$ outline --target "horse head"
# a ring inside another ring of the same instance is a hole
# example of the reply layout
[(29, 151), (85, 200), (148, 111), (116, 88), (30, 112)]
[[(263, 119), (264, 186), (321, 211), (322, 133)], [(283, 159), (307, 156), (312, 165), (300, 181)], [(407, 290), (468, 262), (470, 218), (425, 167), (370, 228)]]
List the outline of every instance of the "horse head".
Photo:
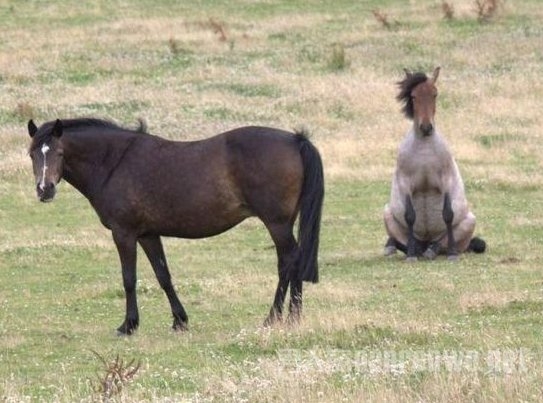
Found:
[(398, 83), (400, 89), (400, 93), (396, 98), (404, 103), (403, 111), (407, 118), (413, 119), (415, 131), (423, 136), (428, 136), (433, 134), (435, 126), (434, 119), (436, 108), (437, 89), (435, 84), (439, 75), (440, 67), (436, 67), (431, 78), (429, 78), (423, 73), (412, 73), (405, 69), (406, 77)]
[(62, 177), (64, 163), (63, 156), (63, 148), (61, 140), (62, 132), (62, 125), (61, 121), (57, 119), (54, 125), (44, 125), (38, 129), (38, 128), (31, 119), (28, 123), (28, 132), (32, 140), (29, 150), (29, 154), (32, 160), (33, 170), (35, 176), (37, 196), (41, 202), (47, 202), (52, 201), (56, 192), (56, 186)]

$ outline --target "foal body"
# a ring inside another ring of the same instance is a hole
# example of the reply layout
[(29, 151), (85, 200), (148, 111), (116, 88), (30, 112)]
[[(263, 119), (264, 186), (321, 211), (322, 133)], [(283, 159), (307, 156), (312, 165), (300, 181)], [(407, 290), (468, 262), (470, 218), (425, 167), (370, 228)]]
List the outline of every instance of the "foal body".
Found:
[(436, 90), (435, 85), (439, 72), (437, 67), (431, 79), (422, 73), (412, 74), (406, 71), (406, 77), (400, 84), (401, 92), (397, 98), (405, 102), (404, 113), (413, 120), (413, 125), (401, 143), (399, 149), (396, 169), (393, 177), (390, 200), (385, 207), (384, 216), (385, 227), (389, 238), (385, 247), (385, 255), (393, 254), (398, 248), (406, 253), (409, 260), (414, 260), (421, 255), (431, 259), (435, 258), (437, 254), (446, 253), (450, 259), (455, 259), (459, 253), (469, 250), (484, 252), (485, 242), (477, 238), (472, 238), (476, 222), (474, 214), (469, 210), (462, 179), (457, 165), (444, 139), (436, 129), (434, 121)]

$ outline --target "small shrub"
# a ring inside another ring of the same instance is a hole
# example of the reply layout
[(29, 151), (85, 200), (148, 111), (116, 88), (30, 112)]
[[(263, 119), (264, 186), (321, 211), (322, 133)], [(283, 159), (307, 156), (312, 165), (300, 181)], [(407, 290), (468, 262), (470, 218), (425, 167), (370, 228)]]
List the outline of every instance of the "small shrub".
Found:
[(17, 103), (16, 107), (13, 113), (18, 119), (22, 120), (26, 120), (33, 119), (35, 116), (34, 108), (28, 103), (26, 102), (21, 102)]
[(389, 21), (388, 16), (386, 13), (382, 12), (379, 10), (373, 10), (372, 12), (376, 20), (384, 26), (385, 28), (390, 29), (392, 26), (390, 22)]
[(496, 14), (498, 10), (499, 6), (500, 0), (475, 0), (475, 7), (477, 15), (478, 21), (483, 22), (487, 22), (493, 18)]
[(180, 45), (179, 41), (172, 37), (170, 37), (170, 39), (168, 41), (168, 46), (170, 51), (172, 55), (176, 56), (183, 52), (183, 50), (181, 46)]
[(136, 364), (134, 359), (125, 365), (122, 359), (117, 355), (114, 361), (109, 362), (103, 357), (95, 351), (91, 350), (104, 365), (104, 373), (102, 375), (98, 374), (93, 388), (95, 393), (99, 394), (102, 401), (109, 401), (113, 396), (117, 396), (121, 394), (125, 386), (134, 378), (140, 367), (141, 363), (139, 362)]
[(213, 31), (214, 33), (219, 35), (219, 41), (224, 42), (228, 41), (227, 40), (227, 36), (225, 30), (224, 23), (217, 21), (210, 17), (209, 21), (209, 25)]
[(442, 4), (442, 10), (444, 15), (444, 19), (451, 21), (454, 17), (454, 8), (452, 4), (445, 1)]

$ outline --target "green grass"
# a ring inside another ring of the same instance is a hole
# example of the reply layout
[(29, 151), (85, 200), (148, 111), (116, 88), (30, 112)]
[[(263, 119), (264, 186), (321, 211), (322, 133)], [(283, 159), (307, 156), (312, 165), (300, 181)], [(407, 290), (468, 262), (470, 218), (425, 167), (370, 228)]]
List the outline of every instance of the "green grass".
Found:
[[(543, 230), (542, 108), (541, 6), (537, 0), (504, 4), (496, 19), (484, 24), (477, 22), (471, 0), (455, 2), (455, 19), (445, 22), (437, 2), (367, 1), (178, 2), (141, 0), (79, 2), (63, 1), (8, 2), (0, 8), (3, 39), (0, 46), (0, 401), (90, 401), (102, 399), (96, 388), (104, 367), (93, 350), (108, 360), (141, 361), (141, 369), (113, 401), (501, 401), (541, 401), (541, 361)], [(110, 234), (101, 224), (87, 201), (65, 182), (53, 203), (42, 205), (36, 199), (27, 144), (26, 121), (33, 117), (39, 124), (52, 119), (87, 115), (110, 119), (134, 128), (139, 117), (146, 118), (151, 133), (178, 140), (199, 139), (237, 126), (255, 124), (291, 129), (306, 126), (323, 157), (327, 185), (321, 236), (321, 283), (304, 287), (304, 321), (298, 326), (260, 327), (271, 305), (277, 279), (275, 250), (263, 224), (254, 218), (218, 237), (197, 241), (166, 239), (164, 243), (174, 282), (191, 321), (189, 333), (173, 334), (168, 304), (143, 253), (139, 250), (138, 293), (141, 321), (137, 335), (119, 339), (114, 332), (123, 319), (125, 305), (118, 258)], [(477, 231), (489, 244), (486, 255), (464, 255), (456, 265), (443, 259), (407, 264), (400, 255), (386, 259), (381, 255), (385, 237), (381, 214), (388, 199), (397, 146), (409, 124), (400, 113), (395, 84), (402, 76), (404, 67), (429, 71), (441, 64), (437, 123), (454, 151), (465, 181), (468, 198), (478, 220)], [(374, 8), (386, 13), (395, 26), (387, 30), (371, 15)], [(212, 30), (210, 18), (223, 25), (225, 42)]]

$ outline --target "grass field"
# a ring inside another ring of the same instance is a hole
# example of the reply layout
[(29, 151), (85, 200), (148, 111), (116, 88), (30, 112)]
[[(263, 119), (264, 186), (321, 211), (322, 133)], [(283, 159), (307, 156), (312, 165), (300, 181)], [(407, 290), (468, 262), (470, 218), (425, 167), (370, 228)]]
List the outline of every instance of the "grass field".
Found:
[[(504, 1), (490, 21), (478, 21), (473, 0), (449, 1), (454, 7), (453, 19), (445, 20), (440, 0), (345, 1), (225, 0), (178, 2), (169, 0), (0, 1), (0, 401), (105, 401), (98, 377), (104, 377), (104, 363), (118, 358), (142, 363), (138, 372), (111, 401), (253, 401), (501, 402), (542, 400), (543, 254), (543, 9), (539, 0)], [(179, 140), (200, 139), (237, 126), (256, 124), (290, 129), (306, 126), (323, 157), (327, 185), (321, 237), (321, 283), (305, 286), (304, 319), (299, 327), (261, 327), (272, 301), (276, 280), (276, 259), (271, 240), (259, 220), (249, 220), (219, 237), (196, 241), (166, 239), (165, 246), (176, 287), (190, 317), (190, 332), (172, 333), (169, 306), (143, 254), (139, 255), (138, 286), (141, 322), (136, 336), (121, 339), (113, 332), (124, 316), (124, 297), (117, 254), (108, 231), (102, 227), (87, 201), (66, 183), (62, 183), (54, 203), (39, 204), (35, 195), (25, 124), (30, 117), (38, 122), (77, 116), (103, 117), (134, 128), (142, 116), (152, 133)], [(401, 116), (395, 86), (405, 67), (429, 72), (440, 64), (437, 125), (448, 140), (463, 174), (469, 201), (478, 219), (477, 233), (488, 241), (488, 254), (463, 256), (457, 264), (441, 259), (407, 265), (401, 257), (383, 258), (385, 236), (381, 215), (386, 202), (398, 144), (410, 123)], [(373, 16), (373, 9), (385, 14), (388, 27)]]

